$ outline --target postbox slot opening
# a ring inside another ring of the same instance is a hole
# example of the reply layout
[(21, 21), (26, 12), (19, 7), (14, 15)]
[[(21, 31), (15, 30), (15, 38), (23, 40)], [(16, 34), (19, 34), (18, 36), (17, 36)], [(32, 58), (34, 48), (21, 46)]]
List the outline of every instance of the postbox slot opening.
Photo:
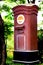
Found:
[(25, 26), (16, 26), (15, 29), (16, 29), (19, 30), (17, 29), (21, 30), (25, 28)]
[(19, 34), (22, 33), (24, 33), (24, 29), (19, 29), (17, 30)]
[(22, 26), (16, 26), (15, 28), (18, 34), (24, 33), (24, 28), (26, 27)]

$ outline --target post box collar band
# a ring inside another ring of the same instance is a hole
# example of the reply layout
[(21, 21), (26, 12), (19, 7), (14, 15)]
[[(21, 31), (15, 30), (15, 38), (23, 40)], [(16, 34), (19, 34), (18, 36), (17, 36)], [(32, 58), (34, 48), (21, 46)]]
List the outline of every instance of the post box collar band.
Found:
[(15, 50), (13, 51), (20, 52), (38, 52), (40, 50)]

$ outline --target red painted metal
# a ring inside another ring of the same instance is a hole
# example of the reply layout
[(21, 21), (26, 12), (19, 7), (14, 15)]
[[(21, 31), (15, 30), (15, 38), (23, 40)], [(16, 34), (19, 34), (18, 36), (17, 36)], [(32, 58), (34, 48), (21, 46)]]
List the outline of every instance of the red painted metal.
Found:
[[(22, 51), (29, 50), (37, 50), (38, 49), (37, 45), (38, 47), (37, 42), (37, 19), (38, 7), (36, 5), (30, 6), (21, 5), (17, 6), (13, 8), (14, 16), (14, 41), (15, 39), (14, 43), (15, 41), (14, 46), (15, 50), (24, 50)], [(23, 24), (18, 24), (17, 22), (17, 18), (19, 14), (20, 16), (20, 14), (24, 16), (25, 19)]]

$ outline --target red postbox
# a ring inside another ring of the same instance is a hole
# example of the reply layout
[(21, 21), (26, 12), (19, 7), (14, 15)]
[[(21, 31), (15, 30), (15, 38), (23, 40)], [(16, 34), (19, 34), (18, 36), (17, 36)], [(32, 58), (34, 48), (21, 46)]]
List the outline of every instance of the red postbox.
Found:
[(14, 60), (12, 61), (17, 62), (28, 63), (32, 63), (39, 62), (38, 54), (38, 50), (37, 37), (37, 16), (38, 10), (38, 6), (34, 5), (29, 6), (31, 5), (28, 6), (26, 5), (19, 5), (13, 8), (14, 16)]

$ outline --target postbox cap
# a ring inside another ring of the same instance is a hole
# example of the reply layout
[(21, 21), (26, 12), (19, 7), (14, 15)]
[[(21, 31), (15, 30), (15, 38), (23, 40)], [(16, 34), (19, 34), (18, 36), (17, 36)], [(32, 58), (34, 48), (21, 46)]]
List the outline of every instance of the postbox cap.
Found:
[(29, 9), (34, 10), (38, 12), (39, 7), (37, 5), (33, 4), (22, 4), (20, 5), (19, 3), (19, 5), (12, 8), (13, 12), (20, 10), (31, 10)]

